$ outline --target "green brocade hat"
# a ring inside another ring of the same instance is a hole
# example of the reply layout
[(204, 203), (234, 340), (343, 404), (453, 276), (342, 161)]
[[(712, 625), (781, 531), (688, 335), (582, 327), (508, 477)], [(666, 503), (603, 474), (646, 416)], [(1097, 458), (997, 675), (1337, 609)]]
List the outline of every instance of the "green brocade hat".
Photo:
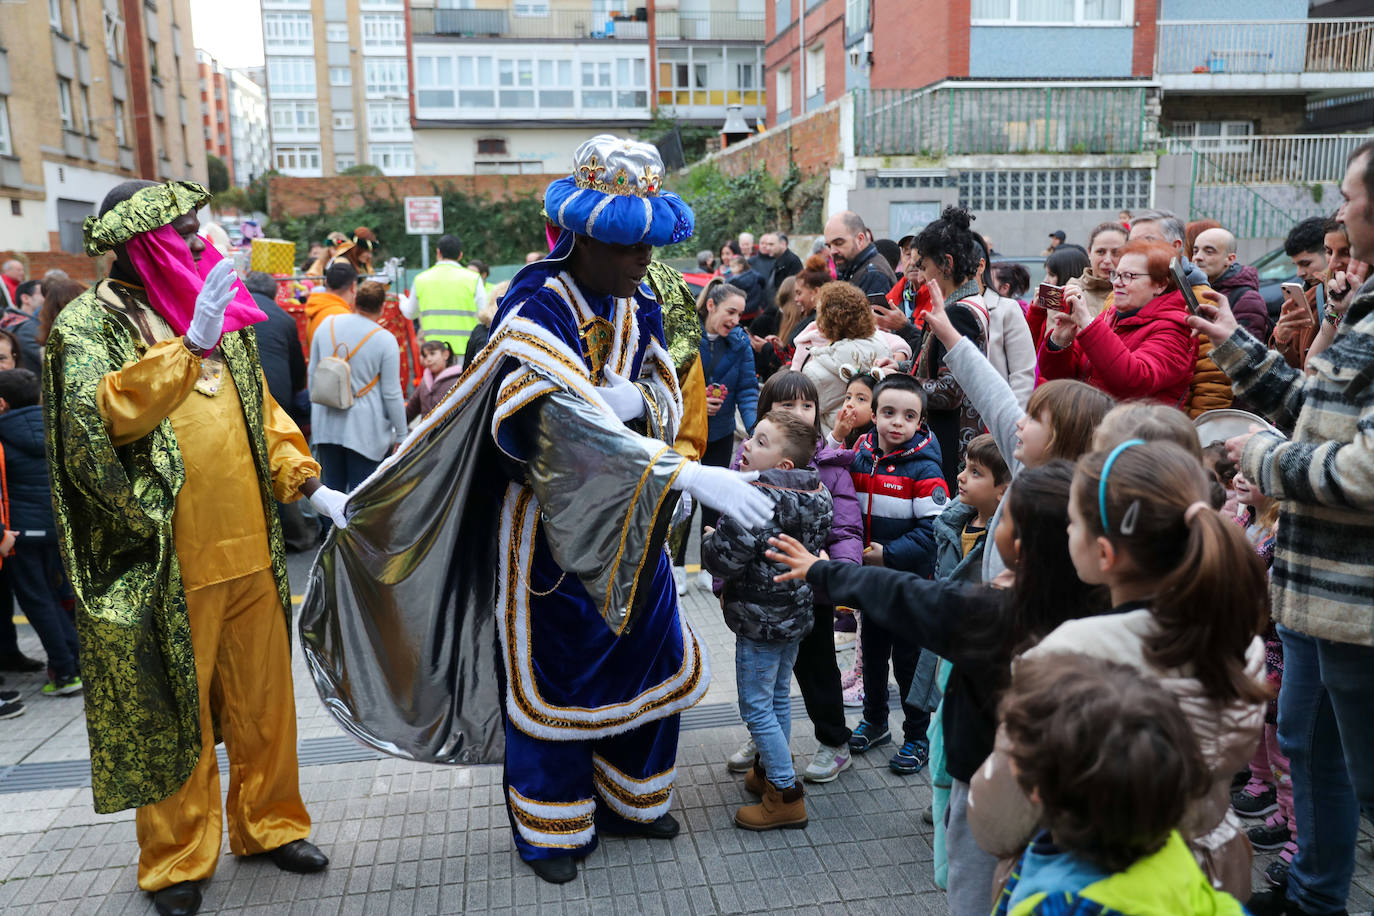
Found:
[(197, 183), (189, 181), (170, 181), (140, 189), (128, 199), (117, 204), (102, 216), (88, 216), (83, 224), (84, 246), (87, 255), (94, 257), (125, 243), (137, 235), (152, 231), (169, 224), (182, 215), (197, 210), (212, 197), (207, 189)]

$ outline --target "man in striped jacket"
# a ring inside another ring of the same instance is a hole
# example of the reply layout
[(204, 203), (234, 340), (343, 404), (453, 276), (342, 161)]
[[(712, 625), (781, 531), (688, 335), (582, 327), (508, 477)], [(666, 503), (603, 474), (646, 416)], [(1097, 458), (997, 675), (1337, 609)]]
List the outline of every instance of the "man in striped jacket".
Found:
[[(1282, 428), (1294, 430), (1290, 439), (1269, 431), (1232, 438), (1228, 445), (1247, 479), (1281, 502), (1276, 551), (1272, 571), (1272, 612), (1284, 647), (1284, 681), (1279, 699), (1280, 745), (1291, 764), (1297, 845), (1285, 886), (1251, 898), (1250, 911), (1258, 915), (1343, 913), (1350, 886), (1360, 809), (1374, 811), (1374, 720), (1367, 714), (1374, 696), (1374, 442), (1374, 281), (1358, 286), (1368, 272), (1364, 264), (1353, 265), (1332, 280), (1324, 322), (1330, 344), (1320, 352), (1314, 347), (1303, 373), (1237, 326), (1228, 306), (1208, 307), (1189, 322), (1218, 344), (1212, 356), (1234, 381), (1235, 391)], [(1345, 201), (1336, 217), (1345, 221), (1355, 261), (1374, 261), (1374, 141), (1352, 152), (1341, 188)]]
[[(880, 381), (874, 392), (874, 430), (860, 439), (851, 472), (864, 520), (864, 564), (900, 569), (927, 578), (933, 574), (936, 554), (934, 519), (949, 503), (939, 444), (925, 425), (925, 394), (919, 381), (909, 375), (897, 374)], [(903, 744), (889, 762), (890, 770), (903, 775), (918, 773), (927, 763), (929, 710), (908, 701), (922, 647), (865, 619), (860, 628), (860, 647), (863, 658), (864, 715), (850, 739), (851, 752), (861, 753), (892, 740), (888, 725), (888, 657), (903, 700)]]

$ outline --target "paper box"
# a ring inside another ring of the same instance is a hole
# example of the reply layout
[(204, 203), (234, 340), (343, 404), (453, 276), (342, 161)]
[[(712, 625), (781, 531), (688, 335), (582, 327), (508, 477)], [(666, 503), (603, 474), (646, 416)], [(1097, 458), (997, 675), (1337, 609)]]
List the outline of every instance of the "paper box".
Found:
[(295, 271), (295, 243), (287, 240), (279, 239), (255, 238), (251, 243), (250, 269), (276, 275), (292, 275)]

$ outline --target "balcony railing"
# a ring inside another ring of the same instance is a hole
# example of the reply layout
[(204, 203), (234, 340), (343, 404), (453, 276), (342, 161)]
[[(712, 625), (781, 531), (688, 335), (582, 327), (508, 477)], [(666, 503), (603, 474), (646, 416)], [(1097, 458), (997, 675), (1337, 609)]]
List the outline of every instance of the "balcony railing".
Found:
[[(631, 18), (615, 18), (590, 10), (550, 9), (547, 14), (534, 16), (521, 14), (509, 7), (488, 9), (439, 9), (417, 8), (412, 10), (413, 34), (510, 39), (612, 39), (645, 41), (648, 37), (648, 22)], [(676, 10), (660, 10), (655, 17), (656, 37), (661, 40), (763, 41), (765, 28), (764, 15), (733, 12), (684, 12)]]
[(855, 89), (854, 123), (859, 156), (1025, 153), (1133, 153), (1147, 149), (1145, 108), (1148, 91), (1143, 87), (996, 87), (949, 84), (921, 90)]
[(1157, 24), (1156, 74), (1249, 74), (1366, 73), (1374, 69), (1374, 18), (1251, 21), (1165, 21)]
[(1170, 138), (1163, 140), (1166, 153), (1194, 156), (1193, 181), (1198, 185), (1339, 183), (1345, 172), (1347, 157), (1359, 144), (1374, 139), (1372, 135), (1288, 135)]
[(533, 16), (518, 14), (512, 8), (482, 9), (417, 9), (412, 9), (412, 28), (415, 35), (437, 35), (476, 38), (533, 39), (595, 39), (648, 40), (647, 22), (642, 21), (611, 18), (591, 10), (551, 10), (545, 15)]

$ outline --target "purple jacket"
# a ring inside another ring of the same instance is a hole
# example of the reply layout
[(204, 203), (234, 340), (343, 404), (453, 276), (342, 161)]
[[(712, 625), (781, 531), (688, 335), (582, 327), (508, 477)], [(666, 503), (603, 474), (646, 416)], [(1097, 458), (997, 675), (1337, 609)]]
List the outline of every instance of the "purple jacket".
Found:
[[(817, 470), (821, 482), (832, 495), (833, 517), (826, 549), (831, 559), (861, 565), (864, 544), (862, 513), (849, 469), (857, 452), (832, 448), (821, 439), (812, 465)], [(738, 470), (741, 444), (732, 460), (731, 469)]]
[(1269, 311), (1264, 299), (1258, 290), (1259, 284), (1256, 268), (1247, 265), (1233, 264), (1210, 286), (1227, 297), (1238, 323), (1259, 340), (1266, 340), (1269, 329)]

